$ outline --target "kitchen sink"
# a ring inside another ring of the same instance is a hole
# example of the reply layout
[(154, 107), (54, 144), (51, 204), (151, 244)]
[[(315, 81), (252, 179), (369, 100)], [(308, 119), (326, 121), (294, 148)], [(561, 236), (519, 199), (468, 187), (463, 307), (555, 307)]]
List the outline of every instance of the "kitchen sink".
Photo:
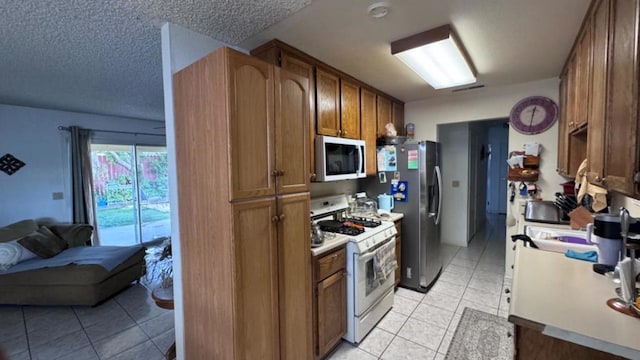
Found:
[(525, 221), (532, 222), (536, 222), (554, 224), (569, 224), (569, 222), (563, 218), (564, 212), (553, 204), (555, 203), (551, 201), (527, 201), (525, 209)]
[(598, 251), (597, 245), (592, 245), (587, 243), (587, 231), (569, 230), (532, 226), (525, 226), (525, 234), (530, 237), (533, 242), (542, 250), (555, 252), (564, 253), (569, 249), (579, 252)]

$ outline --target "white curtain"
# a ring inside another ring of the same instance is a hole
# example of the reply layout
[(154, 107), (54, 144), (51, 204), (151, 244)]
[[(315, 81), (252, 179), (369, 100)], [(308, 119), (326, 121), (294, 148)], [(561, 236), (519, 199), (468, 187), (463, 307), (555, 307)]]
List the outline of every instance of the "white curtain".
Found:
[(94, 228), (92, 239), (92, 245), (97, 246), (99, 242), (95, 203), (93, 196), (92, 167), (90, 153), (91, 131), (74, 126), (70, 127), (71, 137), (71, 167), (72, 171), (73, 223), (80, 224), (91, 224)]

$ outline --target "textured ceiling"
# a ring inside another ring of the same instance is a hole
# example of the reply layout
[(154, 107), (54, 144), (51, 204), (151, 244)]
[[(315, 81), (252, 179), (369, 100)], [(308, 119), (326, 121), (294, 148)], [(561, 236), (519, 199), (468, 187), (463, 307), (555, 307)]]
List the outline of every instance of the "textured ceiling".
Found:
[(164, 120), (163, 108), (160, 27), (163, 22), (171, 22), (231, 44), (237, 43), (310, 4), (312, 0), (192, 0), (182, 1), (160, 0), (63, 1), (55, 0), (0, 0), (0, 103), (159, 120)]
[(478, 83), (492, 87), (554, 77), (558, 75), (589, 4), (590, 0), (391, 0), (391, 13), (381, 20), (367, 17), (366, 9), (374, 0), (143, 0), (80, 1), (65, 0), (0, 0), (0, 103), (160, 120), (164, 119), (163, 108), (160, 27), (163, 22), (170, 22), (248, 50), (273, 38), (278, 38), (404, 101), (452, 94), (451, 89), (435, 91), (390, 54), (389, 42), (447, 23), (454, 26), (479, 71)]

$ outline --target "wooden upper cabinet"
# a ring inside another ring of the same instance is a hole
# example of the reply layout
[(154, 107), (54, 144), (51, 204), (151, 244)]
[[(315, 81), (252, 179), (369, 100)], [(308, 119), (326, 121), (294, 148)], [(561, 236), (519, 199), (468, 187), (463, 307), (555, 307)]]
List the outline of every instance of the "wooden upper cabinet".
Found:
[(558, 122), (558, 142), (557, 165), (557, 171), (560, 175), (567, 176), (569, 173), (569, 152), (568, 129), (567, 127), (568, 101), (567, 72), (566, 71), (560, 76), (559, 93), (559, 110), (560, 110)]
[(638, 11), (638, 1), (614, 1), (611, 10), (611, 28), (609, 51), (609, 72), (607, 94), (606, 122), (604, 128), (600, 130), (606, 132), (605, 145), (604, 178), (601, 182), (610, 190), (615, 190), (631, 196), (638, 196), (637, 184), (633, 181), (638, 170), (638, 107), (638, 24), (636, 15)]
[(397, 132), (397, 135), (402, 136), (400, 135), (405, 135), (404, 122), (404, 104), (393, 101), (392, 106), (392, 122)]
[(360, 139), (361, 130), (360, 129), (361, 116), (360, 107), (360, 87), (356, 84), (344, 79), (340, 80), (341, 89), (340, 93), (341, 99), (341, 131), (340, 135), (343, 137), (355, 139)]
[(308, 192), (299, 194), (280, 196), (277, 202), (279, 214), (278, 229), (279, 275), (280, 327), (281, 359), (311, 359), (313, 354), (312, 343), (312, 289), (311, 256), (309, 236), (310, 230), (309, 215), (310, 211), (309, 204), (310, 196)]
[(366, 147), (365, 161), (366, 165), (366, 175), (375, 175), (377, 172), (376, 149), (376, 135), (377, 131), (376, 112), (376, 94), (366, 89), (362, 88), (360, 97), (361, 105), (361, 139), (365, 141)]
[(275, 68), (276, 78), (275, 125), (276, 153), (277, 189), (278, 193), (308, 192), (309, 180), (309, 158), (307, 154), (309, 136), (308, 132), (310, 117), (308, 96), (309, 90), (309, 82), (307, 78), (287, 71)]
[(275, 179), (272, 175), (272, 171), (275, 167), (274, 124), (274, 68), (261, 60), (230, 50), (228, 59), (229, 67), (228, 73), (229, 79), (229, 117), (231, 153), (231, 199), (238, 199), (275, 194)]
[(233, 204), (234, 272), (233, 277), (235, 281), (235, 304), (234, 309), (236, 313), (235, 332), (236, 341), (235, 348), (235, 359), (280, 359), (278, 305), (278, 267), (277, 222), (273, 220), (276, 215), (276, 201), (274, 197), (264, 199), (242, 202)]
[(392, 107), (391, 102), (388, 98), (378, 95), (377, 98), (377, 137), (381, 137), (386, 135), (385, 125), (393, 121), (392, 112)]
[(336, 136), (340, 136), (340, 80), (337, 75), (321, 67), (316, 67), (316, 95), (317, 99), (316, 103), (317, 111), (317, 133), (323, 135)]
[(576, 54), (574, 51), (570, 56), (567, 64), (566, 77), (565, 79), (567, 92), (566, 111), (566, 120), (565, 124), (567, 131), (567, 135), (574, 129), (577, 122), (577, 111), (576, 113), (578, 98), (577, 83), (576, 79), (577, 73), (577, 60)]
[(610, 23), (609, 19), (611, 0), (600, 0), (595, 2), (592, 13), (590, 23), (592, 35), (592, 59), (591, 80), (589, 112), (589, 128), (593, 130), (588, 132), (587, 148), (588, 168), (587, 175), (590, 182), (596, 184), (601, 185), (604, 174), (604, 159), (605, 143), (606, 139), (605, 135), (606, 131), (597, 131), (605, 128), (607, 88), (608, 52), (609, 27)]
[(589, 21), (587, 21), (583, 30), (579, 35), (577, 47), (576, 70), (577, 103), (579, 104), (576, 109), (576, 116), (574, 128), (580, 128), (588, 122), (590, 117), (589, 110), (590, 97), (591, 77), (591, 25)]
[(308, 139), (309, 159), (308, 163), (309, 169), (309, 178), (312, 178), (315, 171), (315, 137), (316, 131), (315, 110), (316, 90), (314, 71), (314, 65), (308, 61), (300, 58), (286, 51), (282, 50), (280, 54), (280, 65), (283, 69), (298, 75), (306, 77), (308, 80), (309, 116), (308, 121)]

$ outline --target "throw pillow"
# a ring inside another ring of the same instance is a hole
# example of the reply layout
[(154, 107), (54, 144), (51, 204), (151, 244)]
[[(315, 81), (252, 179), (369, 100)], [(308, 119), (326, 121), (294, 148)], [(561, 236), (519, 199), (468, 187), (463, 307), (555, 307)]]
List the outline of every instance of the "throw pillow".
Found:
[(54, 234), (51, 230), (44, 226), (42, 227), (19, 240), (18, 243), (41, 258), (49, 258), (54, 256), (66, 249), (68, 246), (66, 242)]
[(21, 246), (16, 243), (12, 242), (6, 243), (0, 243), (0, 270), (6, 270), (17, 263), (20, 258), (21, 254)]
[(83, 246), (90, 245), (91, 241), (91, 236), (94, 228), (90, 225), (84, 224), (55, 224), (46, 226), (56, 235), (65, 241), (70, 247), (79, 246)]
[(4, 243), (0, 243), (0, 270), (6, 270), (10, 267), (14, 265), (30, 259), (38, 257), (38, 256), (25, 248), (18, 243), (18, 239)]

